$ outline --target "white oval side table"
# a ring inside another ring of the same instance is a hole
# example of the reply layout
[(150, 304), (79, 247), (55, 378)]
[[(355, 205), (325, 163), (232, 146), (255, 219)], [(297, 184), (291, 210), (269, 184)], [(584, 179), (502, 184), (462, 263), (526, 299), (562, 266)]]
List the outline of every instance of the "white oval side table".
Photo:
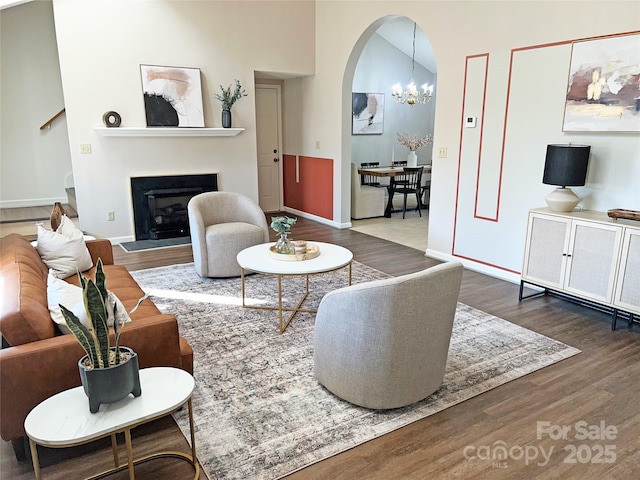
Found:
[[(58, 448), (75, 446), (109, 436), (111, 437), (115, 467), (89, 478), (97, 479), (128, 468), (130, 480), (135, 479), (134, 465), (142, 463), (156, 458), (171, 457), (187, 461), (193, 466), (195, 473), (194, 480), (199, 477), (200, 467), (196, 457), (196, 451), (191, 398), (195, 384), (193, 377), (184, 370), (168, 367), (153, 367), (139, 370), (142, 393), (140, 397), (135, 398), (131, 395), (118, 402), (101, 406), (98, 412), (90, 414), (88, 400), (81, 386), (61, 392), (40, 403), (30, 412), (25, 421), (25, 430), (29, 439), (36, 480), (41, 478), (36, 445)], [(191, 455), (181, 452), (159, 452), (134, 460), (131, 439), (131, 429), (169, 414), (181, 408), (186, 402), (188, 406), (191, 440)], [(127, 465), (120, 465), (117, 448), (116, 433), (124, 432), (127, 452)]]

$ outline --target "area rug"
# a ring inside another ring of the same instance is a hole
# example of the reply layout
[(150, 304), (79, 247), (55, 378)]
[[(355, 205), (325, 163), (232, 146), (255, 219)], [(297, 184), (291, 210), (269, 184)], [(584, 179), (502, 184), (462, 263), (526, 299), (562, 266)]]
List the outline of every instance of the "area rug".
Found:
[[(316, 382), (313, 375), (313, 332), (314, 314), (300, 312), (283, 335), (278, 334), (276, 311), (242, 309), (240, 279), (202, 279), (196, 273), (192, 263), (131, 272), (135, 279), (163, 311), (174, 313), (178, 319), (180, 331), (193, 348), (196, 387), (193, 396), (197, 454), (205, 473), (211, 480), (252, 479), (276, 479), (454, 405), (517, 378), (579, 353), (577, 349), (460, 303), (457, 310), (445, 377), (442, 387), (427, 399), (407, 407), (388, 411), (374, 411), (354, 406), (334, 396)], [(246, 298), (254, 304), (272, 304), (277, 292), (276, 278), (251, 274), (246, 280)], [(308, 306), (317, 306), (324, 293), (347, 285), (347, 271), (343, 270), (311, 277)], [(289, 306), (296, 302), (304, 288), (304, 278), (286, 277), (283, 281), (283, 299)], [(353, 283), (388, 277), (383, 273), (354, 261)], [(183, 411), (173, 415), (185, 437), (189, 439), (187, 412)]]

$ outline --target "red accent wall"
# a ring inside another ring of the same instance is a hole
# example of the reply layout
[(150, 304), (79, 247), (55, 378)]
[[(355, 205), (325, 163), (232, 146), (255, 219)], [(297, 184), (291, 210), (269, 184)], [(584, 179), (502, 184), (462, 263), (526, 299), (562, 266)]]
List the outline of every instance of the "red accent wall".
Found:
[(298, 182), (296, 182), (296, 155), (284, 154), (283, 159), (284, 206), (331, 220), (333, 219), (333, 159), (300, 156), (298, 161), (299, 169)]
[(283, 191), (284, 205), (289, 207), (298, 209), (298, 207), (301, 203), (302, 191), (302, 187), (300, 183), (296, 183), (296, 155), (283, 154)]

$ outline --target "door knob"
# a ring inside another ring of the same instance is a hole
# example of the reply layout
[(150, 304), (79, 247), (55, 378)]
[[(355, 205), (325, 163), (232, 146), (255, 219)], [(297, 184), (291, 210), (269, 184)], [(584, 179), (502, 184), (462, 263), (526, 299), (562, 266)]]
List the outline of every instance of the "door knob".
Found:
[(279, 157), (278, 159), (277, 157), (272, 160), (277, 163), (278, 161), (279, 163)]

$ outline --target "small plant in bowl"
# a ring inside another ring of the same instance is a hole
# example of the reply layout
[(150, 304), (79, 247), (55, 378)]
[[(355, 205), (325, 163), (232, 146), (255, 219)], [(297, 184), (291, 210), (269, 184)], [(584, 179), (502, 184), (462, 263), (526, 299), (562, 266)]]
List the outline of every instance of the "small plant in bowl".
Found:
[(292, 226), (297, 222), (297, 218), (293, 218), (286, 216), (280, 216), (278, 217), (272, 217), (270, 226), (276, 233), (281, 234), (290, 231)]
[(272, 217), (270, 226), (274, 231), (280, 235), (274, 247), (276, 252), (282, 254), (289, 254), (294, 253), (294, 249), (293, 245), (287, 236), (290, 231), (292, 226), (297, 222), (297, 218), (293, 218), (286, 216), (279, 216), (277, 217)]

